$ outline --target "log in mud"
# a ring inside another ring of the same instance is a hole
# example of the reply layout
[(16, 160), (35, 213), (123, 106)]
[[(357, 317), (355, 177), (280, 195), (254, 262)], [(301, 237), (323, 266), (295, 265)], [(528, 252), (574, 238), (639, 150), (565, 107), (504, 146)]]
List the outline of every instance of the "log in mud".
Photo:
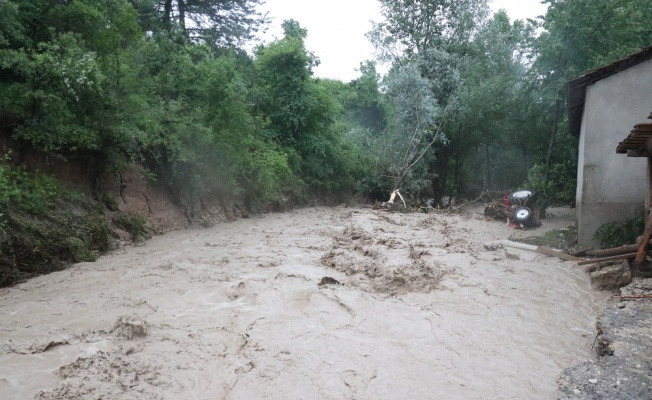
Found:
[(500, 222), (486, 220), (480, 214), (390, 214), (365, 208), (310, 208), (221, 224), (210, 229), (173, 232), (137, 246), (117, 250), (93, 263), (83, 263), (0, 291), (0, 399), (67, 399), (71, 398), (142, 399), (402, 399), (557, 398), (557, 378), (564, 368), (592, 359), (596, 317), (602, 306), (598, 294), (591, 290), (587, 275), (574, 263), (516, 249), (485, 250), (483, 242), (508, 238), (513, 232)]

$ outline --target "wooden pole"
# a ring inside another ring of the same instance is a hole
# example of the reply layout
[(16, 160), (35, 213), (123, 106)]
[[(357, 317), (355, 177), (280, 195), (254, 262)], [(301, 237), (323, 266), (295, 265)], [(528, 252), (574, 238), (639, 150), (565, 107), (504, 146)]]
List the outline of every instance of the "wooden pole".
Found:
[(600, 250), (595, 251), (595, 257), (599, 258), (604, 257), (614, 256), (628, 253), (637, 252), (639, 246), (635, 244), (630, 245), (619, 247)]
[(647, 172), (645, 212), (646, 224), (645, 231), (637, 252), (635, 260), (635, 263), (639, 265), (644, 264), (648, 250), (650, 237), (652, 236), (652, 213), (649, 212), (652, 205), (652, 157), (647, 157)]
[(646, 184), (646, 196), (645, 205), (646, 219), (649, 214), (652, 206), (652, 158), (647, 157)]
[(629, 254), (624, 254), (615, 256), (599, 258), (590, 259), (582, 260), (577, 262), (578, 265), (586, 265), (600, 263), (600, 262), (617, 261), (628, 258), (633, 258), (638, 255), (636, 254), (638, 253), (627, 253)]

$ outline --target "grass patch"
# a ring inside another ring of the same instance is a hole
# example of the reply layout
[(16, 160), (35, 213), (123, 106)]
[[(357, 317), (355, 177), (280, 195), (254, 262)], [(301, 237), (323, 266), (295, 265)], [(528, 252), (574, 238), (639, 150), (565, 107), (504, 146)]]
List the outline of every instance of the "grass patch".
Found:
[(93, 261), (101, 254), (109, 250), (114, 233), (104, 215), (104, 207), (83, 194), (66, 190), (53, 179), (44, 175), (25, 172), (17, 168), (0, 165), (0, 286), (6, 286), (29, 277), (62, 269), (71, 263), (85, 261)]
[(576, 228), (574, 226), (570, 226), (565, 229), (557, 229), (551, 230), (540, 236), (536, 236), (521, 238), (510, 237), (510, 240), (533, 245), (548, 247), (565, 251), (573, 247), (577, 234)]
[(114, 216), (112, 217), (112, 221), (115, 226), (131, 234), (134, 242), (139, 242), (145, 240), (150, 239), (151, 235), (146, 226), (147, 220), (144, 216), (136, 214), (119, 212)]

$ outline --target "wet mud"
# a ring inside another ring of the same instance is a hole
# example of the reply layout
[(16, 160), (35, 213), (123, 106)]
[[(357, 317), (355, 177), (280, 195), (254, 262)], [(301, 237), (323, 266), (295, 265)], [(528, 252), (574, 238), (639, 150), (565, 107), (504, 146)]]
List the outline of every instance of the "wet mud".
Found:
[(573, 263), (519, 250), (485, 250), (483, 243), (513, 235), (506, 225), (472, 211), (464, 214), (392, 214), (367, 208), (309, 208), (219, 224), (209, 229), (180, 231), (157, 237), (137, 247), (123, 248), (92, 263), (84, 263), (0, 291), (0, 399), (134, 399), (388, 399), (409, 398), (432, 399), (556, 399), (558, 375), (567, 367), (593, 359), (596, 317), (603, 305), (583, 270)]

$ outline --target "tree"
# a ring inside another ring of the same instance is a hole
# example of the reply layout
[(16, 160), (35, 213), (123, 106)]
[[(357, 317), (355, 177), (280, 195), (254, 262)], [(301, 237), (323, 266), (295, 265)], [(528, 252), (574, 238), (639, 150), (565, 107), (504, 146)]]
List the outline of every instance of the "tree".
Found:
[(388, 134), (390, 138), (387, 159), (390, 163), (390, 169), (393, 173), (393, 189), (398, 189), (404, 179), (410, 171), (422, 158), (427, 150), (437, 141), (446, 142), (445, 137), (437, 125), (441, 112), (431, 90), (429, 81), (422, 77), (416, 64), (408, 64), (389, 75), (386, 82), (388, 99), (392, 112), (392, 116), (388, 128)]
[(240, 45), (251, 39), (260, 28), (267, 22), (266, 17), (256, 11), (256, 7), (262, 4), (262, 0), (159, 0), (158, 6), (162, 21), (168, 29), (176, 24), (188, 38), (222, 46), (229, 47)]
[(132, 140), (118, 117), (125, 102), (111, 96), (120, 94), (115, 88), (121, 85), (120, 76), (123, 72), (119, 62), (130, 52), (126, 49), (141, 38), (134, 11), (127, 1), (119, 0), (109, 3), (86, 1), (65, 3), (38, 1), (15, 1), (18, 11), (12, 25), (14, 34), (8, 46), (0, 51), (0, 105), (4, 111), (4, 118), (10, 121), (8, 130), (14, 138), (28, 141), (39, 149), (55, 155), (64, 156), (86, 151), (104, 155), (118, 147), (123, 151), (128, 147), (123, 145)]
[[(425, 1), (403, 0), (381, 0), (381, 11), (386, 21), (375, 25), (374, 30), (368, 35), (377, 49), (384, 55), (384, 59), (392, 61), (395, 71), (402, 71), (412, 70), (419, 75), (422, 83), (427, 85), (429, 96), (443, 111), (434, 114), (433, 120), (429, 122), (428, 140), (415, 142), (422, 146), (415, 152), (411, 149), (405, 154), (415, 154), (420, 161), (423, 157), (429, 170), (420, 171), (421, 176), (414, 176), (424, 187), (430, 180), (434, 197), (439, 197), (448, 174), (449, 160), (456, 157), (450, 150), (464, 147), (453, 142), (459, 140), (462, 145), (466, 140), (454, 131), (458, 126), (451, 117), (457, 113), (456, 109), (461, 106), (453, 101), (462, 81), (463, 68), (470, 53), (473, 39), (485, 20), (488, 10), (487, 2), (483, 0), (441, 0)], [(449, 141), (445, 150), (428, 151), (436, 140), (438, 131), (446, 132), (446, 136)], [(410, 162), (398, 164), (406, 167), (412, 165), (416, 158), (412, 157)], [(389, 122), (390, 128), (395, 122)], [(408, 176), (403, 173), (398, 175)]]
[[(451, 53), (464, 54), (467, 46), (480, 22), (485, 18), (488, 12), (487, 0), (380, 0), (381, 6), (381, 13), (385, 19), (383, 23), (376, 24), (370, 36), (378, 49), (395, 46), (408, 57), (418, 54), (422, 54), (428, 50), (434, 48)], [(394, 51), (389, 53), (399, 54)]]
[(267, 130), (269, 134), (287, 153), (290, 164), (294, 172), (310, 187), (325, 191), (352, 188), (356, 168), (355, 159), (352, 149), (344, 144), (345, 124), (335, 124), (339, 114), (338, 107), (330, 82), (313, 78), (312, 69), (318, 62), (317, 58), (305, 48), (304, 39), (308, 33), (294, 21), (286, 21), (283, 25), (285, 32), (284, 37), (256, 50), (257, 84), (259, 88), (258, 107), (263, 117), (268, 121)]
[(499, 11), (478, 30), (470, 47), (469, 56), (465, 58), (461, 69), (465, 74), (455, 95), (455, 102), (462, 105), (456, 117), (458, 121), (456, 128), (449, 131), (464, 144), (455, 155), (469, 165), (464, 180), (484, 191), (498, 187), (503, 188), (518, 184), (525, 179), (529, 165), (518, 166), (516, 153), (529, 151), (528, 130), (521, 128), (526, 123), (521, 118), (523, 111), (523, 104), (521, 100), (522, 83), (526, 70), (520, 50), (528, 40), (531, 31), (520, 21), (516, 21), (512, 24), (504, 11)]
[(469, 194), (477, 195), (482, 191), (517, 186), (526, 179), (528, 171), (545, 151), (545, 140), (538, 132), (549, 124), (530, 118), (538, 113), (537, 91), (526, 81), (528, 69), (532, 64), (532, 45), (537, 27), (522, 21), (511, 22), (503, 10), (488, 18), (487, 1), (400, 1), (382, 0), (385, 21), (377, 25), (370, 35), (378, 49), (392, 61), (394, 71), (414, 64), (419, 74), (427, 83), (433, 98), (441, 109), (434, 125), (446, 133), (446, 146), (435, 146), (423, 155), (424, 165), (407, 177), (422, 186), (430, 182), (429, 196), (439, 197), (445, 193), (454, 196)]
[[(569, 171), (561, 166), (567, 160), (569, 152), (576, 152), (577, 141), (569, 135), (565, 117), (566, 83), (582, 74), (638, 51), (652, 42), (652, 30), (647, 17), (652, 7), (652, 1), (648, 0), (625, 1), (621, 0), (608, 0), (597, 3), (586, 0), (545, 0), (549, 7), (545, 17), (538, 21), (538, 28), (543, 30), (540, 36), (533, 42), (532, 51), (534, 59), (527, 84), (532, 95), (532, 101), (538, 105), (530, 116), (533, 125), (541, 127), (541, 131), (534, 132), (546, 140), (547, 144), (544, 156), (540, 159), (543, 164), (543, 182), (553, 178), (549, 173), (552, 169)], [(575, 180), (575, 176), (570, 176), (566, 179)]]
[(259, 47), (256, 52), (256, 62), (258, 74), (263, 91), (264, 99), (261, 104), (262, 110), (270, 120), (270, 127), (275, 138), (285, 145), (294, 145), (304, 136), (317, 132), (321, 124), (328, 121), (328, 102), (322, 103), (314, 96), (315, 88), (312, 79), (312, 67), (316, 65), (317, 60), (305, 49), (304, 40), (305, 34), (296, 22), (287, 20), (284, 24), (286, 31), (285, 37), (266, 46)]
[(377, 135), (385, 129), (386, 125), (386, 108), (383, 97), (379, 90), (379, 75), (376, 70), (376, 65), (370, 60), (360, 64), (360, 77), (350, 82), (354, 95), (347, 101), (346, 106), (349, 111), (352, 122), (362, 127), (368, 128)]

